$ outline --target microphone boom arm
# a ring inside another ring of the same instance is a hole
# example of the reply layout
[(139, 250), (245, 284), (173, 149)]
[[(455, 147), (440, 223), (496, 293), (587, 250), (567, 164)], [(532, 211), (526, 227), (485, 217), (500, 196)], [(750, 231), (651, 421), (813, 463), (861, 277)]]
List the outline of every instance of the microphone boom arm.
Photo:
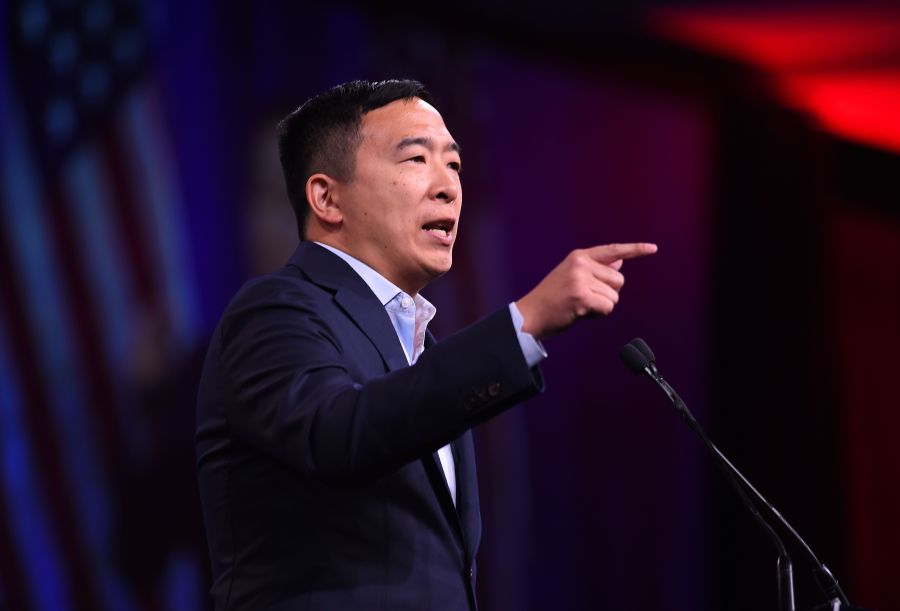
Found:
[(655, 365), (655, 356), (643, 340), (636, 338), (624, 346), (619, 355), (627, 367), (636, 373), (645, 373), (666, 395), (681, 417), (701, 439), (753, 515), (772, 539), (779, 551), (778, 569), (779, 587), (779, 601), (781, 609), (793, 609), (793, 589), (790, 560), (782, 542), (773, 528), (761, 515), (755, 503), (761, 504), (789, 533), (813, 563), (815, 579), (831, 605), (850, 605), (848, 599), (830, 570), (820, 561), (809, 546), (790, 524), (725, 456), (710, 439), (673, 388), (663, 379)]
[(795, 611), (792, 563), (783, 542), (775, 530), (761, 514), (756, 504), (748, 495), (744, 485), (766, 504), (767, 502), (733, 464), (721, 452), (704, 431), (675, 390), (662, 378), (654, 364), (650, 362), (643, 370), (667, 396), (680, 416), (701, 440), (712, 455), (731, 486), (755, 519), (772, 541), (778, 551), (777, 570), (778, 596), (778, 611)]

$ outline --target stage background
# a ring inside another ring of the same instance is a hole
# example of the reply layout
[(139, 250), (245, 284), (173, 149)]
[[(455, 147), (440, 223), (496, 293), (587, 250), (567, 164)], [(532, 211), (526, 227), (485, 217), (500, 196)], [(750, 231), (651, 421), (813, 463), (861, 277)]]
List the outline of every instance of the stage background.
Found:
[[(248, 278), (280, 267), (297, 239), (277, 162), (275, 126), (279, 118), (325, 87), (354, 78), (416, 77), (427, 84), (464, 154), (465, 202), (453, 270), (425, 293), (439, 308), (433, 331), (443, 336), (520, 297), (573, 248), (614, 241), (654, 240), (660, 254), (624, 264), (627, 283), (615, 313), (548, 341), (547, 392), (475, 430), (485, 530), (479, 561), (479, 596), (486, 611), (579, 609), (755, 610), (775, 607), (775, 552), (732, 495), (696, 440), (650, 383), (627, 372), (616, 357), (620, 345), (640, 335), (655, 349), (660, 367), (719, 444), (807, 539), (857, 604), (885, 610), (900, 608), (900, 592), (889, 575), (900, 540), (900, 450), (895, 440), (900, 421), (900, 181), (900, 14), (887, 9), (796, 4), (776, 9), (733, 2), (702, 10), (680, 2), (637, 2), (617, 11), (563, 3), (463, 3), (431, 8), (391, 2), (376, 10), (362, 3), (24, 1), (3, 5), (0, 50), (0, 608), (15, 610), (191, 610), (208, 608), (208, 563), (197, 498), (192, 440), (197, 376), (208, 338), (229, 298)], [(805, 557), (794, 551), (799, 609), (821, 602)]]

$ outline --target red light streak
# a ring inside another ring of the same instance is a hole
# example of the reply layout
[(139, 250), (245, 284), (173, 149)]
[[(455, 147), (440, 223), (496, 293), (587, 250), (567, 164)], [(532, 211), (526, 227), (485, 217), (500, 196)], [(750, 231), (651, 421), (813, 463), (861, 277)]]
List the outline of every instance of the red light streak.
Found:
[(667, 10), (654, 13), (650, 19), (651, 28), (664, 36), (698, 49), (738, 60), (770, 74), (775, 80), (782, 102), (809, 113), (828, 131), (841, 137), (900, 152), (900, 11), (884, 9), (822, 9), (773, 10), (755, 9), (733, 10)]

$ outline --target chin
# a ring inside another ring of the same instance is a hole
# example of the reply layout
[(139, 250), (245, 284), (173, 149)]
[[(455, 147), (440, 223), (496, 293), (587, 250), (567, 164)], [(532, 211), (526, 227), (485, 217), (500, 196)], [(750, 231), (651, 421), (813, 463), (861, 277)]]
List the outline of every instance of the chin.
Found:
[(432, 261), (429, 265), (424, 266), (426, 271), (431, 279), (435, 279), (450, 271), (452, 264), (452, 256), (448, 256), (439, 261)]

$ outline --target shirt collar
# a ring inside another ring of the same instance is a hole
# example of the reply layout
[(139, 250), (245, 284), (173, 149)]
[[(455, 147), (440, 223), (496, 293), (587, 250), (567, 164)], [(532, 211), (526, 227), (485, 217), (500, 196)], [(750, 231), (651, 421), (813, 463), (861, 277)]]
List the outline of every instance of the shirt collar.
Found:
[(379, 300), (382, 305), (387, 305), (398, 293), (402, 293), (402, 290), (372, 268), (366, 264), (352, 256), (332, 246), (316, 241), (315, 243), (325, 248), (344, 260), (347, 264), (351, 266), (370, 288)]

